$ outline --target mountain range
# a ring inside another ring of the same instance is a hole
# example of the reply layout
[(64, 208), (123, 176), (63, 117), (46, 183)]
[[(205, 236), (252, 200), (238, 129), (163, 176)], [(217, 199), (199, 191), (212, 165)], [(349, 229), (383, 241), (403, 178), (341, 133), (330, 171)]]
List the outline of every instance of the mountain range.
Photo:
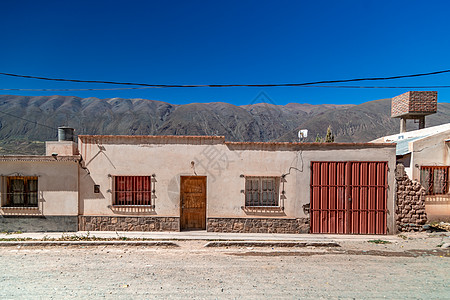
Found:
[[(317, 105), (294, 103), (279, 105), (261, 103), (239, 106), (221, 102), (175, 105), (155, 100), (111, 98), (110, 99), (84, 98), (69, 96), (24, 96), (0, 95), (0, 154), (43, 154), (45, 148), (44, 141), (57, 140), (57, 126), (69, 126), (75, 128), (77, 134), (132, 135), (224, 135), (227, 141), (280, 141), (287, 142), (298, 141), (297, 135), (298, 129), (308, 129), (308, 137), (303, 141), (314, 142), (317, 135), (325, 136), (328, 126), (332, 127), (336, 142), (366, 142), (382, 136), (397, 133), (399, 129), (399, 120), (390, 118), (390, 110), (391, 98), (367, 102), (359, 105), (337, 105), (327, 104)], [(450, 114), (450, 103), (438, 103), (438, 113), (426, 117), (427, 127), (448, 123)], [(418, 125), (409, 120), (408, 130), (417, 129)]]

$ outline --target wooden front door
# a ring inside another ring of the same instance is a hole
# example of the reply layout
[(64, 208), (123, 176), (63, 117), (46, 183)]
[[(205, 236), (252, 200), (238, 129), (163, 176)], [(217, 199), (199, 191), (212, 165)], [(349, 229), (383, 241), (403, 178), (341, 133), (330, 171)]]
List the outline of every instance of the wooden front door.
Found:
[(206, 229), (206, 176), (181, 176), (180, 200), (181, 216), (181, 229)]

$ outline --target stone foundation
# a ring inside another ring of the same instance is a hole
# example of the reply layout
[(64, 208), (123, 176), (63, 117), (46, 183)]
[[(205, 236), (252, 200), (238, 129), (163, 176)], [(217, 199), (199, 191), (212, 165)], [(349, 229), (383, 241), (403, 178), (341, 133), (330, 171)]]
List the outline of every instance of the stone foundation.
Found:
[(399, 164), (396, 171), (397, 190), (396, 191), (397, 200), (396, 205), (396, 220), (397, 230), (402, 232), (409, 231), (423, 231), (423, 226), (427, 221), (427, 215), (425, 209), (425, 189), (419, 182), (410, 180), (404, 171), (403, 165)]
[(287, 219), (265, 218), (207, 218), (207, 231), (210, 232), (251, 233), (309, 233), (310, 227), (309, 222), (309, 218)]
[(24, 216), (20, 215), (14, 216), (6, 216), (0, 215), (0, 232), (15, 232), (19, 231), (24, 232), (76, 232), (78, 229), (78, 220), (77, 216)]
[(79, 216), (79, 230), (82, 231), (180, 231), (180, 221), (178, 217), (151, 217), (147, 216), (137, 217), (102, 216), (101, 216)]

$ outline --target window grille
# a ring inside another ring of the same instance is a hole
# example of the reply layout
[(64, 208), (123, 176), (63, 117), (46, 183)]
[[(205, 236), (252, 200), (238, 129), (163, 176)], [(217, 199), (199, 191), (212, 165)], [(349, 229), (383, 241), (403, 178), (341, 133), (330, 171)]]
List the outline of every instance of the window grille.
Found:
[(246, 177), (245, 202), (245, 207), (270, 207), (279, 206), (279, 177)]
[(441, 195), (449, 193), (449, 176), (450, 166), (422, 166), (420, 170), (420, 181), (422, 185), (426, 190), (426, 194), (431, 195)]
[(114, 176), (114, 196), (113, 205), (118, 206), (152, 206), (152, 183), (151, 176)]
[(38, 207), (38, 178), (33, 176), (8, 176), (7, 179), (7, 184), (6, 203), (5, 207)]

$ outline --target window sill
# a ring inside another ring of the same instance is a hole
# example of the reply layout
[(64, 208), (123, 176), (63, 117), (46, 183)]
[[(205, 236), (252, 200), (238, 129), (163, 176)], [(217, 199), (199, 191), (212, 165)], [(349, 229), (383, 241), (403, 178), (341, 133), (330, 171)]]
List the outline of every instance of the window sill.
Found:
[(248, 215), (260, 216), (275, 217), (279, 217), (286, 216), (285, 212), (284, 211), (284, 207), (276, 206), (242, 206), (241, 208), (247, 216)]
[(0, 209), (5, 210), (39, 210), (39, 207), (24, 207), (20, 206), (16, 207), (12, 206), (4, 206), (0, 207)]
[(149, 208), (153, 209), (156, 207), (153, 205), (112, 205), (112, 208)]
[(156, 215), (155, 206), (156, 205), (109, 205), (108, 207), (114, 214), (125, 215)]
[(283, 207), (277, 206), (242, 206), (242, 208), (278, 208), (283, 209)]
[(0, 207), (1, 215), (1, 216), (6, 217), (43, 217), (41, 210), (37, 207), (13, 207), (9, 206), (7, 207)]
[(450, 194), (442, 194), (440, 195), (425, 195), (425, 205), (430, 204), (446, 204), (450, 203)]

